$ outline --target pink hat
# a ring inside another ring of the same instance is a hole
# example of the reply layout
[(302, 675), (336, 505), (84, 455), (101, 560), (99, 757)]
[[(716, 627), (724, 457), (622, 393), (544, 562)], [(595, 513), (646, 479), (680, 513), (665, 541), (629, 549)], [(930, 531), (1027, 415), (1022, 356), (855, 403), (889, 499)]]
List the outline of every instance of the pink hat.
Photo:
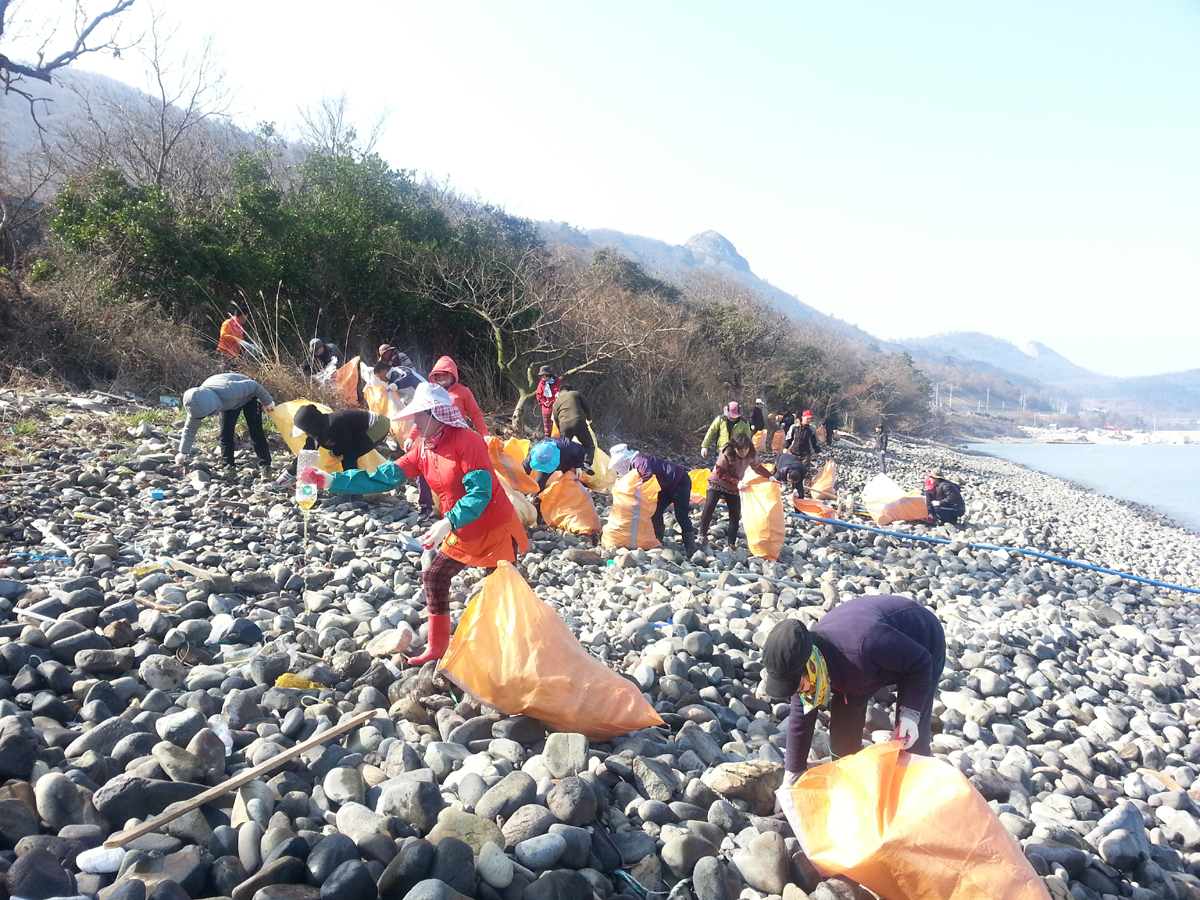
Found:
[(731, 417), (740, 417), (740, 404), (736, 401), (730, 401), (726, 408), (726, 414)]

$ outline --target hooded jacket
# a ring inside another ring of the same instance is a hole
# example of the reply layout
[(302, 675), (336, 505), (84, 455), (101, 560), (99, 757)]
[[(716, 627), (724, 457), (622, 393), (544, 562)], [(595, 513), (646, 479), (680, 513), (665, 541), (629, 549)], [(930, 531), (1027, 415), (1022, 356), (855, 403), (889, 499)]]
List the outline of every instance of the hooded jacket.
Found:
[(181, 403), (187, 414), (178, 451), (185, 454), (190, 453), (201, 420), (218, 412), (239, 409), (255, 398), (266, 407), (274, 404), (273, 398), (260, 384), (245, 375), (234, 373), (221, 373), (206, 380), (199, 386), (184, 393)]
[(339, 410), (326, 414), (313, 405), (304, 405), (295, 413), (294, 425), (309, 434), (304, 445), (306, 449), (326, 448), (334, 457), (343, 457), (360, 437), (367, 435), (379, 419), (376, 413), (366, 410), (355, 409)]
[[(442, 373), (451, 375), (454, 381), (445, 388), (452, 398), (453, 403), (481, 436), (485, 437), (489, 436), (488, 428), (472, 392), (460, 383), (457, 365), (450, 356), (442, 356), (429, 373), (429, 381), (433, 382), (433, 376)], [(415, 440), (420, 436), (415, 424), (409, 434), (409, 438)]]

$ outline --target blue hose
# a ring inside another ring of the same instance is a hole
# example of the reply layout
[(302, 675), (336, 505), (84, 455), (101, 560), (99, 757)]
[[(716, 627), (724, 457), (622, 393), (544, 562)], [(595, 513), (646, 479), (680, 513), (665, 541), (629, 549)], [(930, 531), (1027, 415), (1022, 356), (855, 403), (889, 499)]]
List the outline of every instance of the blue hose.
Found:
[[(1016, 552), (1039, 558), (1105, 574), (1116, 575), (1124, 579), (1159, 587), (1200, 595), (1200, 590), (1149, 579), (1032, 550), (1010, 547), (972, 543), (968, 542), (966, 546), (973, 549)], [(906, 534), (900, 532), (799, 513), (787, 512), (788, 516), (825, 524), (838, 525), (852, 529), (866, 531), (913, 541), (920, 541), (948, 545), (954, 542), (941, 538)]]

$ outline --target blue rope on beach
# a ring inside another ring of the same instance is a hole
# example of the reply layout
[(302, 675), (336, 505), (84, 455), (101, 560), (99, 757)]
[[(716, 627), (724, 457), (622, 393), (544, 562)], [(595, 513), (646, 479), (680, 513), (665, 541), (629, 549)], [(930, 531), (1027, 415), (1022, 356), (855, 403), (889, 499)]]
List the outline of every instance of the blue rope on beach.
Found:
[[(973, 543), (968, 542), (967, 547), (974, 549), (1015, 552), (1084, 569), (1117, 576), (1136, 582), (1194, 594), (1200, 594), (1200, 589), (1191, 588), (1145, 578), (1028, 549)], [(799, 513), (787, 512), (788, 516), (826, 524), (839, 525), (847, 528), (866, 531), (913, 541), (920, 541), (948, 545), (955, 542), (946, 539), (927, 536), (916, 535)]]

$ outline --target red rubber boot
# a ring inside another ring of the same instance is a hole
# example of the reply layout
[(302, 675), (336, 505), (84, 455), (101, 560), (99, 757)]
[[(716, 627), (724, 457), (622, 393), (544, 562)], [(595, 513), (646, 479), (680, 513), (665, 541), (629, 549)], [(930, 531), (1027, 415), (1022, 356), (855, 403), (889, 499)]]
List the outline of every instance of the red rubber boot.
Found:
[(449, 645), (451, 620), (450, 615), (448, 613), (430, 615), (427, 644), (425, 652), (415, 657), (409, 657), (407, 661), (410, 666), (420, 666), (429, 661), (440, 659), (445, 653)]

